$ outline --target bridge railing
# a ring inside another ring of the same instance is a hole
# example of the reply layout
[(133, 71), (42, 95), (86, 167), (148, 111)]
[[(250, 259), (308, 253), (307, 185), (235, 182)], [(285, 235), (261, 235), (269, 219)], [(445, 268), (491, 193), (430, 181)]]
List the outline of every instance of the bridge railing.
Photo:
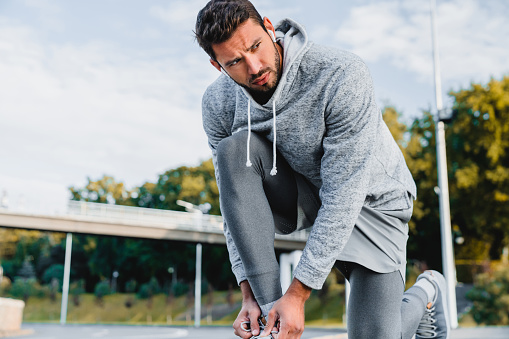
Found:
[[(223, 233), (223, 218), (219, 216), (197, 213), (193, 213), (159, 209), (145, 208), (78, 201), (70, 201), (68, 204), (67, 214), (74, 217), (83, 217), (87, 219), (103, 220), (119, 223), (134, 224), (144, 226), (155, 225), (162, 228), (175, 229), (183, 229), (216, 233)], [(287, 235), (280, 235), (276, 234), (276, 239), (295, 240), (306, 240), (309, 232), (304, 231), (300, 231)]]

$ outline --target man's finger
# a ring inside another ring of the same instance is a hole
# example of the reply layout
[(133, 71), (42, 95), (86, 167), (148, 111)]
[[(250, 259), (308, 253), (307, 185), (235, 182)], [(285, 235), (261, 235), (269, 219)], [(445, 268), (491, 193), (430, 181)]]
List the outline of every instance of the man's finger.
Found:
[(257, 317), (255, 317), (251, 316), (250, 319), (251, 319), (250, 326), (251, 330), (251, 334), (254, 336), (258, 336), (260, 330), (258, 322)]
[(277, 316), (276, 313), (271, 311), (268, 316), (267, 318), (267, 322), (265, 326), (265, 328), (261, 334), (261, 337), (265, 337), (269, 335), (274, 327), (276, 327)]

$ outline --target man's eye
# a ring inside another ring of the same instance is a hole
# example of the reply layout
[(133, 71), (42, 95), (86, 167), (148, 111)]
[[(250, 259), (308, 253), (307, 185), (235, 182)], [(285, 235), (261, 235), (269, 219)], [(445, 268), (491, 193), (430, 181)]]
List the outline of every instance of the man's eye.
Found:
[(257, 43), (254, 47), (254, 49), (258, 48), (260, 46), (261, 42)]

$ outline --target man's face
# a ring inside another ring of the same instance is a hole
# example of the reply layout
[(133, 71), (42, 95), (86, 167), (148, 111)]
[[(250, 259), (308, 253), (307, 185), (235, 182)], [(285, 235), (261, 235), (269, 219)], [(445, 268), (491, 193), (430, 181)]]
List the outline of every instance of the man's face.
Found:
[[(254, 95), (264, 95), (268, 94), (272, 95), (279, 81), (281, 67), (280, 46), (273, 43), (272, 39), (262, 27), (252, 19), (249, 19), (236, 29), (230, 39), (222, 43), (213, 45), (213, 49), (215, 53), (217, 62), (211, 60), (211, 63), (219, 70), (223, 68), (237, 84), (246, 88)], [(274, 30), (273, 26), (266, 17), (264, 23), (267, 29)]]

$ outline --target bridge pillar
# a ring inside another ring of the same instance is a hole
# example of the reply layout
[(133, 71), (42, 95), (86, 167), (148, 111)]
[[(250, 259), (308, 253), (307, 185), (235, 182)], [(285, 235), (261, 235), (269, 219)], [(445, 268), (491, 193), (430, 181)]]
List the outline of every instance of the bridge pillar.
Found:
[(287, 254), (286, 253), (280, 254), (280, 279), (283, 293), (285, 293), (289, 287), (291, 283), (293, 276), (293, 271), (296, 267), (302, 255), (302, 251), (297, 250)]

